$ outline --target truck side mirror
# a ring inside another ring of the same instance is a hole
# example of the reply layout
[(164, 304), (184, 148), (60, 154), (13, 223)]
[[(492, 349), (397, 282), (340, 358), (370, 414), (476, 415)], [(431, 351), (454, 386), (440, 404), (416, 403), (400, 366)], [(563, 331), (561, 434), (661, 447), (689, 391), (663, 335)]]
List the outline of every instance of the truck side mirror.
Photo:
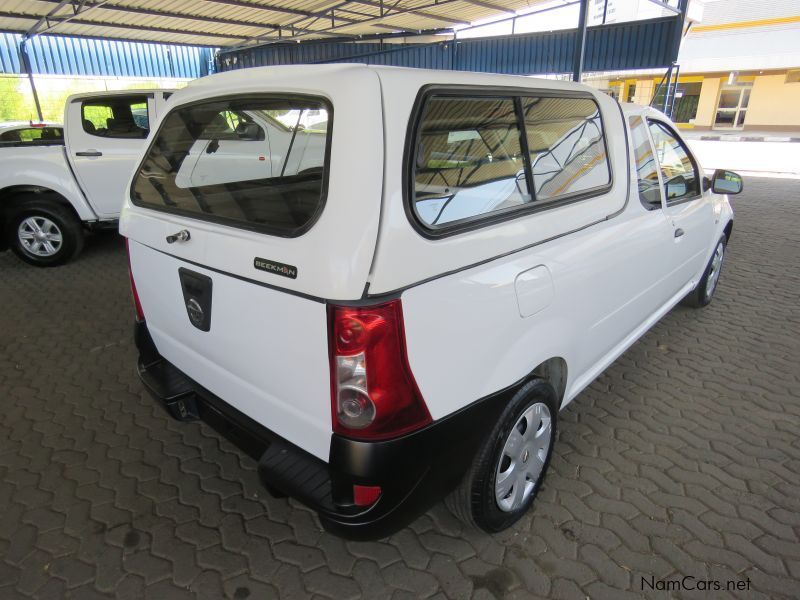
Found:
[(712, 180), (712, 192), (718, 194), (727, 194), (731, 195), (740, 193), (743, 189), (743, 184), (742, 177), (738, 174), (734, 172), (721, 169), (717, 169), (714, 173)]

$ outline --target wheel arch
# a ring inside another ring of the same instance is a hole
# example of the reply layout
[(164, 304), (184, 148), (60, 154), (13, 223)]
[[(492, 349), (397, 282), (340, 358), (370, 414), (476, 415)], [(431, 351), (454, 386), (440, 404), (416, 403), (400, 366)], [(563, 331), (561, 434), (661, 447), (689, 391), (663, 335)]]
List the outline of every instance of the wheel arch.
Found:
[(0, 213), (7, 215), (11, 210), (27, 202), (38, 200), (42, 200), (51, 201), (67, 207), (75, 216), (79, 221), (83, 221), (71, 201), (61, 193), (57, 191), (43, 186), (33, 185), (13, 185), (0, 190)]
[(28, 202), (39, 200), (53, 202), (65, 207), (73, 214), (78, 221), (83, 221), (73, 205), (64, 195), (47, 187), (35, 185), (13, 185), (0, 190), (0, 249), (7, 249), (10, 242), (6, 238), (6, 225), (11, 217), (12, 211)]
[(563, 401), (566, 391), (568, 372), (568, 366), (566, 360), (561, 357), (551, 357), (537, 365), (530, 373), (529, 379), (542, 379), (550, 383), (556, 391), (560, 406)]
[(733, 225), (733, 221), (732, 219), (728, 221), (728, 222), (724, 228), (723, 231), (726, 237), (726, 241), (729, 243), (732, 235)]

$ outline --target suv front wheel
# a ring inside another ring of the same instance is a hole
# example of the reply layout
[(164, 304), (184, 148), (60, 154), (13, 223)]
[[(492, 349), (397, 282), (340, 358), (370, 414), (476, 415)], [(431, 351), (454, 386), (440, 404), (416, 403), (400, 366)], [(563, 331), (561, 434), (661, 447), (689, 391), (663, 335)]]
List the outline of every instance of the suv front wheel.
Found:
[(699, 308), (706, 306), (710, 303), (716, 291), (724, 261), (727, 244), (727, 237), (723, 234), (716, 245), (705, 271), (695, 289), (686, 296), (682, 301), (684, 305), (692, 307)]
[(81, 224), (68, 208), (56, 202), (39, 199), (21, 203), (12, 213), (7, 222), (6, 237), (8, 243), (17, 256), (26, 262), (38, 266), (46, 267), (64, 264), (76, 256), (83, 247), (84, 236)]

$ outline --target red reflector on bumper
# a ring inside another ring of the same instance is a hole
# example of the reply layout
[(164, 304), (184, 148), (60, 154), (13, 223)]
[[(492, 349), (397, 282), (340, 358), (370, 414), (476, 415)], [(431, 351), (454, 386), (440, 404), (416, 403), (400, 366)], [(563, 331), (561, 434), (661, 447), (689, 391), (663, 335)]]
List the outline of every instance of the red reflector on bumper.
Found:
[(353, 494), (354, 504), (357, 506), (370, 506), (377, 501), (381, 494), (381, 488), (378, 486), (369, 486), (353, 485)]

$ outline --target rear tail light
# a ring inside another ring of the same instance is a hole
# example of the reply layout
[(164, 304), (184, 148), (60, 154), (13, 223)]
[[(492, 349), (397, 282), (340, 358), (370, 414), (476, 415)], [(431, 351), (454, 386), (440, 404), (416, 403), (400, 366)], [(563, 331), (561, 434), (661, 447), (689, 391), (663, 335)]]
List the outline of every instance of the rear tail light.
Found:
[(365, 307), (329, 306), (329, 335), (332, 387), (332, 423), (335, 432), (354, 439), (375, 440), (395, 437), (419, 428), (431, 422), (431, 417), (410, 370), (406, 349), (401, 303), (398, 299), (383, 304)]
[(125, 239), (127, 258), (128, 256), (128, 268), (131, 290), (135, 307), (136, 316), (137, 322), (143, 322), (145, 319), (143, 311), (133, 276), (130, 258), (130, 254), (129, 239)]

